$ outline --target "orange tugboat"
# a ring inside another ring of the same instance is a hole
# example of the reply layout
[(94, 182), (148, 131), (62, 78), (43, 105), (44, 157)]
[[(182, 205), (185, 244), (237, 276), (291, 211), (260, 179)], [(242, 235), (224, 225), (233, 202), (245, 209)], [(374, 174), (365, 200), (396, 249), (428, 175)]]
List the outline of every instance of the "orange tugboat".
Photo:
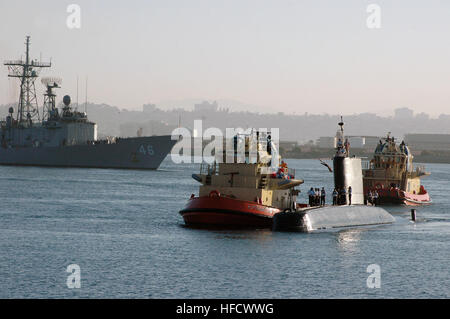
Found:
[[(234, 158), (230, 161), (226, 161), (227, 157), (226, 151), (223, 152), (223, 163), (201, 164), (200, 173), (191, 175), (195, 180), (201, 183), (198, 198), (193, 193), (185, 208), (179, 212), (187, 225), (206, 226), (206, 225), (219, 226), (270, 228), (272, 224), (272, 219), (275, 214), (287, 210), (297, 210), (296, 198), (299, 192), (294, 186), (302, 184), (303, 180), (295, 179), (295, 171), (287, 168), (286, 164), (281, 160), (268, 134), (256, 133), (256, 139), (249, 135), (237, 135), (234, 139), (239, 141), (245, 145), (245, 158), (238, 164), (236, 147), (230, 156)], [(256, 140), (255, 151), (252, 156), (252, 144)]]
[(366, 163), (366, 167), (363, 171), (363, 183), (366, 200), (371, 201), (375, 197), (379, 198), (375, 201), (381, 204), (420, 205), (432, 203), (430, 197), (420, 181), (421, 177), (429, 175), (422, 166), (413, 167), (413, 156), (405, 143), (396, 144), (395, 139), (388, 134), (384, 141), (380, 140), (380, 144), (376, 148), (372, 161)]

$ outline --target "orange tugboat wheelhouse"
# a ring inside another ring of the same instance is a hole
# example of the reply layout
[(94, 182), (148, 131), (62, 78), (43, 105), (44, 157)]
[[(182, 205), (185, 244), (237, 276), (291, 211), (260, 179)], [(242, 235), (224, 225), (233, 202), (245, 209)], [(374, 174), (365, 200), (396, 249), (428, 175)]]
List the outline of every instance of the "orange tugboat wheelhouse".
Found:
[(431, 203), (430, 196), (421, 183), (421, 177), (430, 175), (423, 166), (413, 166), (413, 156), (407, 145), (403, 142), (399, 144), (396, 143), (394, 138), (389, 135), (377, 145), (372, 161), (366, 163), (366, 167), (363, 170), (363, 183), (365, 196), (368, 201), (375, 199), (379, 204), (421, 205)]
[[(288, 168), (286, 163), (280, 160), (277, 150), (268, 133), (259, 132), (248, 135), (238, 135), (234, 137), (234, 146), (238, 143), (245, 143), (245, 154), (238, 155), (236, 146), (231, 154), (224, 151), (222, 163), (202, 164), (200, 168), (200, 173), (191, 175), (195, 180), (201, 183), (198, 198), (193, 194), (184, 208), (179, 212), (187, 225), (198, 226), (224, 226), (268, 228), (272, 226), (272, 219), (275, 214), (287, 210), (293, 210), (297, 208), (296, 198), (299, 192), (294, 186), (302, 184), (303, 180), (295, 179), (295, 171)], [(252, 152), (253, 148), (252, 143), (256, 143), (255, 152)], [(242, 163), (237, 163), (240, 156)]]

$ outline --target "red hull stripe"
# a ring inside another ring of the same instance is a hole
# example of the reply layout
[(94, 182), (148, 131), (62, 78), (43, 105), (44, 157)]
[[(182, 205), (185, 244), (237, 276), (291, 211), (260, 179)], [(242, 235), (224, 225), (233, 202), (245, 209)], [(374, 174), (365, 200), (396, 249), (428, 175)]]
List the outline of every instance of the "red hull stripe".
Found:
[(240, 214), (236, 212), (231, 213), (229, 212), (225, 213), (215, 212), (186, 212), (182, 214), (184, 220), (187, 225), (207, 225), (241, 227), (261, 227), (268, 228), (272, 227), (272, 218), (266, 218), (246, 213)]
[(243, 200), (229, 198), (221, 196), (203, 196), (190, 199), (184, 209), (179, 212), (183, 217), (186, 224), (220, 225), (235, 226), (258, 227), (271, 227), (273, 216), (280, 211), (279, 209), (262, 205), (257, 203)]
[(267, 219), (271, 219), (273, 216), (258, 214), (256, 214), (251, 212), (235, 211), (237, 210), (222, 209), (200, 208), (194, 208), (190, 209), (184, 209), (179, 212), (183, 217), (186, 214), (192, 213), (211, 214), (223, 214), (240, 215), (244, 215), (253, 217), (258, 218)]

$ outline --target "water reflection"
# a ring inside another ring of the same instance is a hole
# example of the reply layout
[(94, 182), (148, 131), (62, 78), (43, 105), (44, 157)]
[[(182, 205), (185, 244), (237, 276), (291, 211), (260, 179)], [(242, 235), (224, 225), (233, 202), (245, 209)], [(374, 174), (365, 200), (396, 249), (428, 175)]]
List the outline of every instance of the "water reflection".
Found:
[(232, 239), (251, 239), (253, 240), (264, 241), (272, 239), (272, 231), (268, 229), (261, 229), (259, 230), (237, 230), (231, 231), (229, 230), (215, 231), (215, 238)]
[(363, 228), (360, 228), (356, 229), (348, 229), (341, 231), (340, 230), (337, 234), (337, 238), (336, 239), (338, 244), (338, 248), (343, 251), (349, 253), (353, 253), (359, 251), (359, 244), (362, 234), (362, 233), (367, 230)]
[(255, 240), (264, 241), (272, 239), (273, 233), (271, 229), (266, 228), (244, 227), (237, 227), (215, 226), (196, 226), (190, 225), (180, 224), (180, 227), (191, 230), (195, 232), (200, 232), (209, 233), (213, 234), (215, 239), (250, 239)]

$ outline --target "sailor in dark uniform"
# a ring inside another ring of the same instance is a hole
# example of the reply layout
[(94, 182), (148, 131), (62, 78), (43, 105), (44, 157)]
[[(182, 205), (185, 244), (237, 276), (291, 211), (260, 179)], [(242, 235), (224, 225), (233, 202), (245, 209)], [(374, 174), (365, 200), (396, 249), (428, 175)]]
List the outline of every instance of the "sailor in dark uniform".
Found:
[(346, 199), (346, 192), (345, 187), (344, 187), (340, 189), (339, 204), (340, 205), (346, 205), (347, 200)]
[(335, 188), (332, 193), (333, 201), (333, 205), (337, 205), (338, 201), (338, 191), (335, 189), (337, 188)]
[(326, 193), (324, 188), (323, 186), (321, 190), (320, 205), (324, 206), (325, 204)]
[(351, 205), (352, 193), (352, 188), (350, 185), (348, 188), (348, 193), (349, 205)]
[(314, 199), (315, 193), (313, 187), (311, 187), (311, 188), (308, 192), (309, 201), (309, 205), (310, 207), (314, 206)]

